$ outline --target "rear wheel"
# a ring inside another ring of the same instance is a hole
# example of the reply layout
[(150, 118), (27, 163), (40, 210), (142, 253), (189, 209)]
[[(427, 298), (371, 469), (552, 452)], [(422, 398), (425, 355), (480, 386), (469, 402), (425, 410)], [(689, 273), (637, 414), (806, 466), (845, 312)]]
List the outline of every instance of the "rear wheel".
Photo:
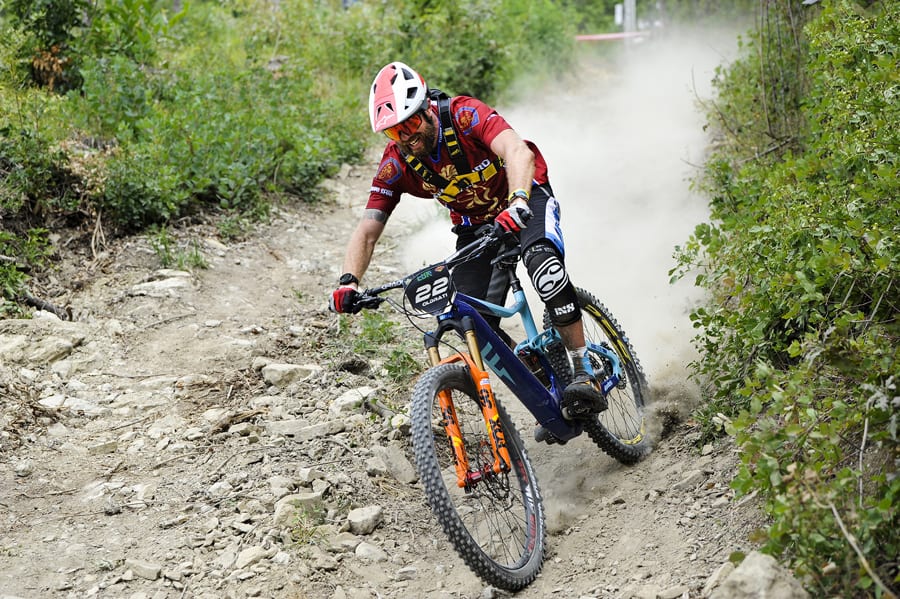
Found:
[[(651, 451), (651, 440), (648, 436), (645, 403), (649, 398), (649, 386), (631, 343), (609, 311), (590, 293), (580, 288), (576, 289), (581, 309), (586, 341), (613, 350), (620, 360), (625, 375), (607, 395), (608, 409), (586, 420), (583, 425), (590, 437), (602, 450), (621, 463), (634, 464)], [(572, 380), (573, 374), (565, 348), (559, 345), (548, 350), (551, 365), (565, 386)], [(592, 369), (600, 382), (612, 374), (612, 365), (599, 354), (591, 354)], [(544, 316), (544, 327), (553, 326), (545, 309)]]
[[(499, 419), (511, 460), (512, 471), (494, 474), (491, 468), (494, 462), (490, 438), (481, 412), (478, 393), (467, 368), (460, 364), (444, 364), (430, 369), (420, 378), (413, 391), (411, 414), (412, 438), (416, 463), (430, 506), (456, 551), (470, 568), (486, 582), (499, 588), (515, 591), (524, 588), (536, 578), (543, 564), (546, 531), (543, 508), (534, 471), (517, 432), (503, 407), (498, 404)], [(478, 474), (464, 488), (458, 487), (455, 452), (444, 426), (447, 421), (439, 403), (438, 394), (445, 391), (450, 393), (461, 433), (461, 438), (469, 464), (468, 473)]]

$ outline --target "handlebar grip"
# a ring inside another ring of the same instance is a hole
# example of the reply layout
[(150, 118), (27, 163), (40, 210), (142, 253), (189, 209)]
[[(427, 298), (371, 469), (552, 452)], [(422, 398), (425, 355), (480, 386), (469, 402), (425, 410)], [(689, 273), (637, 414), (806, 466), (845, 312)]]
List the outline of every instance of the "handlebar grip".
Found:
[(377, 309), (386, 299), (377, 296), (361, 294), (355, 301), (353, 306), (356, 312), (365, 309)]

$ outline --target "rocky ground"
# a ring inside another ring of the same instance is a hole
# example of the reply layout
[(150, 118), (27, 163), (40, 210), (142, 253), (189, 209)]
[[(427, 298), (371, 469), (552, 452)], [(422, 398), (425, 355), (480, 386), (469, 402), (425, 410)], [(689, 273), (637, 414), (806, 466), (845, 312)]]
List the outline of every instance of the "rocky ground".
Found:
[[(315, 205), (281, 205), (269, 221), (239, 241), (226, 241), (212, 224), (192, 224), (173, 231), (173, 249), (186, 265), (162, 269), (153, 237), (134, 237), (68, 256), (43, 288), (47, 299), (70, 310), (70, 321), (39, 311), (30, 319), (0, 321), (0, 597), (41, 598), (119, 597), (132, 599), (264, 597), (297, 599), (482, 598), (510, 596), (479, 581), (458, 558), (429, 512), (412, 463), (406, 412), (411, 379), (389, 356), (395, 346), (415, 354), (416, 332), (401, 321), (338, 317), (326, 311), (326, 296), (337, 277), (345, 240), (357, 220), (374, 165), (347, 167), (328, 186), (328, 199)], [(720, 597), (740, 597), (728, 557), (752, 551), (751, 533), (762, 523), (753, 498), (736, 498), (729, 485), (738, 461), (728, 440), (698, 448), (699, 431), (685, 415), (696, 395), (683, 373), (673, 378), (662, 360), (646, 360), (657, 346), (635, 344), (656, 385), (653, 407), (659, 440), (652, 455), (633, 467), (620, 466), (583, 438), (562, 447), (541, 445), (531, 439), (532, 422), (507, 400), (537, 470), (549, 523), (548, 552), (542, 575), (516, 598), (706, 598), (718, 588)], [(413, 219), (390, 228), (368, 280), (394, 279), (409, 268), (409, 239), (422, 232), (422, 222)], [(393, 329), (396, 338), (379, 341), (377, 328)], [(768, 575), (756, 572), (749, 576), (760, 586)]]
[[(0, 590), (19, 597), (271, 597), (316, 598), (503, 596), (486, 588), (463, 565), (432, 520), (413, 469), (404, 413), (407, 387), (386, 377), (383, 360), (350, 351), (351, 335), (340, 331), (342, 319), (325, 311), (323, 296), (336, 276), (342, 239), (355, 219), (351, 207), (282, 208), (252, 239), (226, 246), (201, 226), (189, 231), (202, 240), (208, 268), (189, 271), (159, 269), (148, 239), (129, 239), (99, 259), (66, 266), (86, 281), (65, 303), (73, 308), (72, 322), (39, 312), (34, 319), (0, 321), (0, 354), (4, 363), (2, 425)], [(747, 537), (758, 518), (751, 502), (736, 501), (728, 485), (737, 461), (729, 443), (698, 448), (691, 423), (674, 425), (649, 458), (634, 467), (620, 466), (583, 439), (561, 448), (538, 445), (528, 438), (529, 422), (518, 417), (542, 484), (550, 523), (549, 553), (542, 576), (518, 597), (696, 597), (732, 552), (752, 549)], [(399, 273), (386, 251), (380, 274)]]

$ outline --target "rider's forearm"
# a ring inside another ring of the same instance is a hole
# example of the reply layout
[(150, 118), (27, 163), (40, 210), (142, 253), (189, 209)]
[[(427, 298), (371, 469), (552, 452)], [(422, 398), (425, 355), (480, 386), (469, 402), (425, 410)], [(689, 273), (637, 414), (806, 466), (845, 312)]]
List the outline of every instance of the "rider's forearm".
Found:
[(377, 242), (384, 228), (384, 224), (373, 220), (364, 218), (353, 232), (349, 241), (342, 266), (342, 273), (351, 273), (361, 280), (369, 265)]
[(535, 158), (533, 152), (514, 130), (508, 129), (497, 135), (491, 144), (492, 151), (503, 159), (505, 166), (507, 182), (510, 193), (520, 189), (524, 190), (530, 194), (535, 168)]
[(506, 165), (508, 185), (510, 192), (520, 189), (525, 190), (530, 195), (534, 173), (534, 153), (523, 143), (516, 145), (509, 158)]

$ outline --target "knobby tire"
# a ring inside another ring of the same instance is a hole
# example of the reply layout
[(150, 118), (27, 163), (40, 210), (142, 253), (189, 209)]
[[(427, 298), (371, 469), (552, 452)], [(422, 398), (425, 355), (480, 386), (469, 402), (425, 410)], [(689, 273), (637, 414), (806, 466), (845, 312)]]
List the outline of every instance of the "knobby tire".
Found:
[[(584, 427), (589, 436), (600, 449), (621, 463), (626, 464), (635, 464), (651, 451), (651, 440), (648, 435), (646, 405), (650, 394), (648, 382), (629, 339), (608, 309), (591, 294), (583, 289), (575, 288), (581, 308), (586, 340), (613, 349), (621, 360), (626, 380), (607, 394), (608, 409), (585, 420)], [(572, 380), (573, 374), (564, 346), (557, 345), (548, 350), (548, 357), (553, 369), (566, 385)], [(596, 356), (592, 356), (592, 364), (599, 381), (609, 376), (609, 370)], [(543, 318), (545, 327), (552, 326), (546, 309)]]
[(461, 364), (444, 364), (432, 368), (422, 375), (414, 388), (411, 409), (411, 430), (416, 465), (429, 503), (449, 540), (465, 563), (486, 582), (496, 587), (512, 591), (523, 589), (536, 578), (543, 564), (546, 532), (544, 512), (535, 474), (520, 437), (504, 408), (498, 404), (499, 416), (512, 463), (512, 471), (493, 476), (474, 485), (470, 492), (458, 487), (453, 449), (441, 423), (443, 419), (438, 401), (438, 393), (444, 390), (451, 391), (471, 471), (494, 462), (486, 427), (481, 414), (478, 393), (467, 368)]

